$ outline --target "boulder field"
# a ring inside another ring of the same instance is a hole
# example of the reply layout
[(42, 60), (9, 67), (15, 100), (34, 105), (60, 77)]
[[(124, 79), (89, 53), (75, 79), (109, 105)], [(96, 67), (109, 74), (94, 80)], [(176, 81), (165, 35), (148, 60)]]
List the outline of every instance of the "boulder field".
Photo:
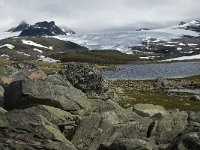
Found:
[(167, 110), (161, 106), (149, 104), (137, 104), (132, 108), (124, 109), (109, 96), (105, 96), (109, 88), (106, 80), (99, 72), (85, 64), (69, 63), (64, 69), (57, 73), (52, 75), (47, 75), (33, 65), (21, 63), (4, 67), (5, 71), (0, 73), (0, 149), (11, 150), (39, 150), (43, 149), (48, 150), (155, 150), (159, 149), (174, 150), (196, 150), (200, 149), (200, 112), (182, 111), (177, 109), (173, 110)]

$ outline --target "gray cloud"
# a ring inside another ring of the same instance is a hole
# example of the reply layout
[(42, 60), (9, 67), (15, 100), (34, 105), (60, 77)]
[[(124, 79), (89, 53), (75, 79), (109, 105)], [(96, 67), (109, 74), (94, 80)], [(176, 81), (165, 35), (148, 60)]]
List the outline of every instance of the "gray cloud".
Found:
[(55, 20), (57, 24), (61, 25), (65, 25), (79, 32), (97, 32), (102, 30), (119, 29), (130, 29), (137, 28), (140, 26), (146, 27), (157, 26), (165, 26), (169, 24), (183, 20), (199, 18), (200, 10), (199, 8), (200, 4), (200, 0), (0, 0), (0, 30), (5, 30), (10, 27), (17, 24), (23, 20), (27, 21), (29, 23), (33, 23), (44, 20), (50, 21), (51, 20)]

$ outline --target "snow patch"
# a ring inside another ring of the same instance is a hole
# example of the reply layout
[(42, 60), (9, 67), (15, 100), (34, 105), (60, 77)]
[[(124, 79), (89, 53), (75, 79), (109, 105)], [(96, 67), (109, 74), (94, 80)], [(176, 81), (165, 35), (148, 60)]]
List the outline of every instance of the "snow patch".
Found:
[(178, 51), (183, 49), (180, 47), (177, 48)]
[(49, 46), (49, 49), (52, 50), (53, 50), (53, 46)]
[(163, 46), (170, 47), (174, 47), (176, 45), (165, 45)]
[(9, 58), (9, 55), (3, 54), (2, 53), (1, 57), (5, 57)]
[(24, 52), (17, 51), (18, 54), (21, 54), (25, 56), (30, 57), (31, 55)]
[(38, 61), (51, 62), (60, 62), (60, 60), (52, 59), (54, 58), (47, 57), (43, 55), (38, 55), (39, 58)]
[(5, 44), (1, 46), (0, 47), (1, 48), (7, 47), (9, 49), (14, 49), (16, 47), (10, 44)]
[(198, 44), (188, 43), (188, 46), (198, 46)]
[(147, 56), (145, 57), (139, 57), (140, 59), (144, 59), (151, 60), (159, 57), (161, 56)]
[(180, 46), (185, 46), (187, 44), (182, 43), (179, 43)]
[(23, 38), (22, 43), (24, 44), (33, 46), (41, 48), (50, 49), (52, 50), (53, 48), (51, 45), (50, 47), (44, 46), (42, 45), (29, 40), (24, 40)]
[(18, 54), (21, 54), (25, 56), (29, 56), (27, 57), (32, 56), (28, 54), (23, 52), (17, 51)]
[(39, 53), (43, 53), (43, 51), (36, 48), (35, 48), (32, 50), (39, 52)]

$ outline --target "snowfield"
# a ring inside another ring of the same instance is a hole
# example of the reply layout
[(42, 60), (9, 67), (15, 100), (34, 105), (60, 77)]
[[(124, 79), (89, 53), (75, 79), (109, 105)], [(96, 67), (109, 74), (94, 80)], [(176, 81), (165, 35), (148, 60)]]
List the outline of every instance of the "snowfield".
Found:
[(179, 36), (180, 37), (185, 35), (190, 36), (195, 36), (195, 37), (199, 36), (199, 32), (198, 34), (197, 32), (188, 30), (176, 28), (166, 28), (162, 29), (151, 30), (149, 31), (160, 32), (172, 34), (175, 36)]
[(188, 56), (184, 56), (170, 59), (162, 60), (162, 62), (176, 61), (187, 60), (200, 59), (200, 54), (196, 55)]

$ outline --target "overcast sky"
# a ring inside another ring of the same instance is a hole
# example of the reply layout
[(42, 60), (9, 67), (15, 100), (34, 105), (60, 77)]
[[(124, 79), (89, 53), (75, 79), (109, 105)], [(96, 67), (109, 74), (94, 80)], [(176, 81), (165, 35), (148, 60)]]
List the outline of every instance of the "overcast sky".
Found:
[(200, 0), (0, 0), (0, 30), (5, 30), (10, 27), (14, 26), (24, 20), (29, 23), (33, 23), (45, 20), (49, 21), (54, 20), (59, 25), (65, 25), (69, 27), (77, 32), (99, 32), (99, 31), (115, 29), (122, 30), (129, 30), (140, 27), (164, 26), (184, 20), (200, 18)]

